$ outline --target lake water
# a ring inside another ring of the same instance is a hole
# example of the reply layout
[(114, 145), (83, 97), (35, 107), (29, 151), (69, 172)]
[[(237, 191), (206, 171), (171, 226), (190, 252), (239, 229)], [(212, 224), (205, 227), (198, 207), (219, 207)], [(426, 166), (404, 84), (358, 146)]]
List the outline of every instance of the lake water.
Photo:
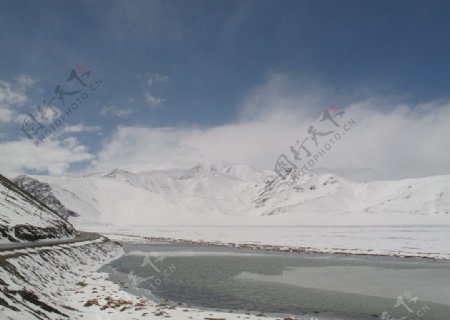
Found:
[(223, 310), (250, 311), (277, 314), (290, 314), (321, 319), (377, 319), (384, 315), (403, 320), (417, 319), (438, 320), (450, 320), (450, 262), (408, 258), (279, 253), (266, 251), (194, 245), (148, 244), (124, 244), (126, 255), (108, 265), (104, 270), (110, 271), (113, 279), (127, 280), (129, 290), (161, 299), (185, 303), (191, 306)]

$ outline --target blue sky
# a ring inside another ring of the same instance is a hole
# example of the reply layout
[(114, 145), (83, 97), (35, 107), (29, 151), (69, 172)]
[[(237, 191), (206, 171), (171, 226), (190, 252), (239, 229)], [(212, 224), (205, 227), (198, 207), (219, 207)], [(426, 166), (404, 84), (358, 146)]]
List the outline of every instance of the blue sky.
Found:
[[(316, 115), (329, 105), (347, 106), (355, 102), (381, 97), (384, 102), (370, 105), (371, 112), (390, 112), (402, 104), (407, 104), (412, 113), (419, 105), (434, 101), (448, 101), (450, 84), (450, 2), (446, 1), (138, 1), (16, 1), (0, 1), (0, 68), (4, 94), (8, 83), (10, 91), (26, 96), (18, 103), (4, 97), (1, 107), (10, 111), (0, 124), (0, 140), (3, 144), (26, 138), (20, 130), (20, 115), (34, 112), (37, 104), (52, 97), (55, 85), (64, 84), (71, 69), (80, 64), (85, 65), (104, 84), (66, 121), (65, 126), (83, 125), (82, 129), (51, 137), (60, 148), (69, 136), (73, 137), (71, 148), (81, 147), (87, 156), (73, 162), (65, 160), (62, 171), (71, 172), (90, 165), (116, 136), (120, 127), (148, 128), (197, 128), (205, 130), (242, 122), (244, 107), (255, 94), (280, 77), (287, 80), (278, 88), (280, 96), (294, 97), (299, 92), (316, 96), (315, 103), (300, 107)], [(26, 164), (13, 170), (47, 172), (45, 164), (35, 167)], [(265, 108), (264, 95), (253, 108)], [(276, 110), (276, 102), (269, 109)]]

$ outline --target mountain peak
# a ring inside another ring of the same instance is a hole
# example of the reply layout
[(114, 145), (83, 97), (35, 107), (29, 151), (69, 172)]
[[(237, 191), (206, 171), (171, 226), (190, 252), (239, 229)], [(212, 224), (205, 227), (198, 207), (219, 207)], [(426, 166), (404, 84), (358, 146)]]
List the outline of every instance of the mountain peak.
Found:
[(117, 168), (114, 169), (102, 175), (103, 177), (107, 177), (114, 178), (121, 175), (128, 175), (133, 173)]

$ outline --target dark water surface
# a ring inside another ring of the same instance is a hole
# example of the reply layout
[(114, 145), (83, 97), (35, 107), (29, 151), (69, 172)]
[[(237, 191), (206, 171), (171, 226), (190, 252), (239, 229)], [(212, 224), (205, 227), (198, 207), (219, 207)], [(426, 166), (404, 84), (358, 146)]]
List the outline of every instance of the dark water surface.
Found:
[(149, 289), (155, 297), (176, 302), (181, 302), (198, 307), (239, 311), (246, 310), (268, 313), (285, 313), (327, 319), (381, 319), (383, 313), (391, 318), (406, 320), (418, 319), (437, 320), (450, 320), (450, 263), (446, 261), (405, 258), (282, 253), (257, 250), (188, 245), (152, 244), (124, 244), (126, 255), (108, 265), (114, 269), (116, 278), (122, 274), (121, 280), (127, 279), (130, 291), (135, 285), (141, 289)]

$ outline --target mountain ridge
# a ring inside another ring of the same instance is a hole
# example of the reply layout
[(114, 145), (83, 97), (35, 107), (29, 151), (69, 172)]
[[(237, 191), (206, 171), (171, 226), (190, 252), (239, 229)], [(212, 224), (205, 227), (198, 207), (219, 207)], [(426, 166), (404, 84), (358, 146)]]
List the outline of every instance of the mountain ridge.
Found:
[(27, 191), (22, 189), (13, 182), (0, 174), (0, 243), (16, 242), (21, 241), (31, 241), (47, 239), (64, 238), (70, 238), (76, 236), (76, 231), (72, 225), (66, 220), (60, 217), (58, 213)]
[(218, 162), (185, 169), (156, 170), (134, 173), (118, 169), (81, 177), (30, 176), (49, 185), (54, 195), (66, 209), (78, 213), (80, 217), (70, 217), (71, 221), (78, 222), (110, 223), (119, 225), (132, 224), (220, 224), (224, 223), (239, 224), (286, 224), (363, 223), (365, 217), (370, 224), (394, 222), (401, 223), (401, 219), (412, 219), (414, 223), (425, 223), (428, 217), (431, 223), (450, 223), (450, 175), (412, 179), (375, 181), (362, 183), (350, 181), (333, 174), (311, 174), (301, 175), (298, 171), (294, 171), (284, 180), (273, 172), (260, 170), (247, 166)]

